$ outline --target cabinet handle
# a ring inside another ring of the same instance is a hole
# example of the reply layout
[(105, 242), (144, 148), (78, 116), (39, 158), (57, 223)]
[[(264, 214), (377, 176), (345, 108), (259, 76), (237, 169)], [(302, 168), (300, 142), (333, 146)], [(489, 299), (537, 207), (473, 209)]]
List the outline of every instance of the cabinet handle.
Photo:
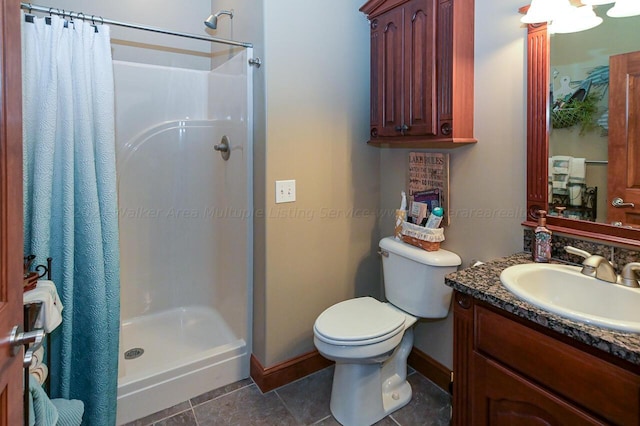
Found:
[(404, 124), (400, 125), (402, 126), (396, 126), (395, 130), (401, 132), (403, 134), (411, 128), (408, 125)]

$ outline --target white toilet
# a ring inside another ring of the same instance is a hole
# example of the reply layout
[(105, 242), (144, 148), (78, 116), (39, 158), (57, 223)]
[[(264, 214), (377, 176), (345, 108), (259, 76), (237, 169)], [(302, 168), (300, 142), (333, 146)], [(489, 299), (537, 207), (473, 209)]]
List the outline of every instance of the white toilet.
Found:
[(444, 276), (456, 270), (461, 263), (460, 257), (454, 253), (444, 250), (428, 252), (404, 243), (388, 236), (378, 243), (382, 253), (385, 293), (388, 303), (384, 303), (370, 297), (355, 298), (335, 304), (320, 314), (314, 325), (314, 343), (319, 352), (325, 357), (336, 362), (332, 390), (330, 407), (335, 420), (346, 426), (371, 425), (409, 402), (412, 394), (411, 387), (406, 380), (407, 358), (413, 346), (413, 326), (418, 318), (445, 318), (449, 312), (452, 290), (444, 284)]

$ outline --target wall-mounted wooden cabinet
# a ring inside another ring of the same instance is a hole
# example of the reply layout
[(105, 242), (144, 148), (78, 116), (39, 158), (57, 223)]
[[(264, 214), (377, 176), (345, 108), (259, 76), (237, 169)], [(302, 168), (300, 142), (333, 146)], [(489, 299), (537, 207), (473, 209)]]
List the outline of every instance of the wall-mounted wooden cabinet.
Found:
[(371, 113), (370, 144), (403, 147), (438, 147), (449, 148), (476, 142), (473, 136), (474, 60), (474, 0), (371, 0), (359, 9), (369, 17), (371, 28)]

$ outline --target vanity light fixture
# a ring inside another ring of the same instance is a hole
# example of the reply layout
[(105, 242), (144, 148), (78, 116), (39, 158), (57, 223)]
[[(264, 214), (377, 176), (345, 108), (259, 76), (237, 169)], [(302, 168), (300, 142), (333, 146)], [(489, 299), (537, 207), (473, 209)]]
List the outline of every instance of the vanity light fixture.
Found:
[(581, 0), (582, 3), (586, 5), (597, 6), (597, 5), (601, 5), (610, 4), (615, 2), (615, 0)]
[(572, 6), (562, 12), (550, 25), (549, 30), (550, 33), (575, 33), (593, 28), (599, 25), (603, 22), (603, 18), (597, 16), (593, 10), (593, 6), (588, 5), (578, 7)]
[(532, 0), (530, 6), (525, 15), (521, 18), (521, 22), (527, 24), (532, 24), (552, 21), (555, 16), (556, 6), (557, 0)]
[[(595, 15), (592, 4), (588, 4), (589, 1), (598, 4), (612, 3), (612, 0), (585, 0), (581, 2), (586, 5), (573, 6), (570, 0), (532, 0), (530, 6), (525, 15), (521, 18), (521, 22), (528, 24), (547, 22), (550, 23), (549, 30), (552, 33), (570, 33), (582, 31), (592, 28), (602, 23), (603, 19)], [(625, 0), (635, 4), (639, 0)]]
[(640, 15), (640, 1), (636, 0), (617, 0), (612, 8), (607, 11), (607, 15), (611, 17), (628, 17), (633, 16)]

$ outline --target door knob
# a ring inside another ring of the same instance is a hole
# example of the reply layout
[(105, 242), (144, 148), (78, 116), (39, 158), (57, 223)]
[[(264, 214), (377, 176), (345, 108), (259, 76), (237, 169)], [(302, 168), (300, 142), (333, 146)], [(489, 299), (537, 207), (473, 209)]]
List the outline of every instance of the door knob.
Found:
[(617, 197), (613, 199), (611, 205), (617, 208), (629, 207), (634, 208), (636, 204), (632, 203), (625, 203), (623, 199), (619, 197)]
[(24, 332), (21, 325), (17, 325), (12, 329), (9, 340), (10, 345), (12, 348), (12, 356), (14, 356), (20, 351), (20, 347), (24, 345), (32, 344), (25, 353), (23, 364), (25, 368), (31, 364), (34, 352), (39, 349), (42, 344), (45, 335), (45, 331), (42, 329), (38, 329), (27, 332)]

